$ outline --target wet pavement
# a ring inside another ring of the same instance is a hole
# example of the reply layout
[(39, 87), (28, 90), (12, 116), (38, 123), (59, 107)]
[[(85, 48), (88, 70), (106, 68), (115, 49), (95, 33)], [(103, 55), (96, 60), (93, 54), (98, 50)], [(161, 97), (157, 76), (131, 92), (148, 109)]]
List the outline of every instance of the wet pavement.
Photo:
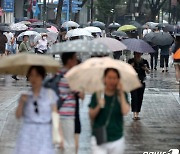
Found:
[[(125, 124), (125, 128), (126, 149), (125, 154), (143, 154), (143, 152), (166, 152), (170, 149), (180, 149), (180, 115), (179, 90), (179, 86), (175, 82), (174, 68), (170, 68), (169, 73), (161, 73), (160, 70), (152, 72), (147, 78), (147, 87), (145, 92), (143, 105), (141, 114), (140, 115), (142, 120), (134, 122), (132, 119), (132, 113), (130, 113), (124, 118)], [(0, 75), (0, 154), (11, 154), (15, 145), (15, 142), (21, 122), (15, 119), (14, 114), (15, 109), (20, 92), (27, 89), (28, 85), (25, 79), (15, 82), (9, 76), (7, 84), (1, 79), (2, 77)], [(90, 100), (90, 96), (88, 94), (85, 100), (81, 103), (80, 108), (81, 119), (82, 125), (82, 133), (80, 137), (80, 149), (79, 154), (91, 154), (90, 143), (90, 139), (91, 135), (90, 130), (90, 124), (88, 116), (88, 110), (87, 106)]]

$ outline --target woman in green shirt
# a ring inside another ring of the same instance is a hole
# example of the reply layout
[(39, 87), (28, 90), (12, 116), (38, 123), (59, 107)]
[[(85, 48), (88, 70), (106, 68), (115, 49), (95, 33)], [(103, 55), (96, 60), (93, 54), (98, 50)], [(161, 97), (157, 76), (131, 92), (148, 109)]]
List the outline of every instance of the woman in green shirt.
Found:
[[(93, 94), (91, 101), (89, 105), (89, 114), (93, 124), (92, 127), (93, 127), (92, 148), (93, 154), (123, 154), (124, 150), (123, 126), (123, 115), (126, 115), (129, 111), (130, 107), (128, 101), (126, 92), (125, 94), (120, 80), (120, 76), (119, 72), (115, 69), (111, 68), (109, 68), (105, 70), (104, 75), (104, 80), (105, 88), (104, 95), (100, 94), (100, 98), (98, 94), (98, 93)], [(107, 141), (108, 142), (97, 145), (95, 134), (95, 130), (104, 126), (106, 125), (106, 129)], [(108, 123), (107, 125), (107, 121), (109, 121)]]

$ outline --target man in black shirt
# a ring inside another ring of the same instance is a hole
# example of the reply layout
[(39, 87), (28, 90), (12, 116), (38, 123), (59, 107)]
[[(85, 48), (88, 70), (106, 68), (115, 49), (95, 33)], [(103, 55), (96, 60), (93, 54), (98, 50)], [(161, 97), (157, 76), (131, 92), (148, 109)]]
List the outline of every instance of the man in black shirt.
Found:
[(135, 52), (134, 54), (134, 58), (131, 59), (127, 62), (133, 66), (137, 73), (140, 81), (142, 83), (142, 87), (135, 90), (131, 92), (131, 99), (132, 97), (131, 103), (132, 113), (133, 111), (134, 115), (133, 119), (136, 120), (140, 120), (139, 115), (139, 111), (140, 113), (141, 109), (143, 98), (145, 87), (145, 85), (146, 73), (150, 74), (149, 65), (148, 61), (142, 58), (142, 54), (140, 53)]

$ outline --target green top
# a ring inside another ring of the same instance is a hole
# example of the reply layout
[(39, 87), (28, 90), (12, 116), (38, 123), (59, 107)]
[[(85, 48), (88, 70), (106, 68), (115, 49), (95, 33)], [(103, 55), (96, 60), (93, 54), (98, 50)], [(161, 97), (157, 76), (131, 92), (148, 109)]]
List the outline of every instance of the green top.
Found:
[(23, 41), (23, 43), (22, 41), (19, 47), (19, 52), (28, 52), (30, 48), (30, 47), (28, 43)]
[[(121, 110), (121, 106), (117, 96), (116, 97), (114, 103), (115, 103), (113, 107), (112, 113), (109, 124), (108, 123), (107, 130), (107, 134), (108, 142), (116, 141), (116, 140), (120, 139), (123, 135), (123, 116)], [(101, 109), (99, 113), (93, 122), (93, 131), (96, 127), (97, 128), (104, 126), (107, 120), (109, 112), (110, 112), (111, 104), (113, 100), (114, 96), (109, 96), (105, 95), (105, 107)], [(90, 105), (89, 103), (89, 108), (95, 108), (97, 105), (98, 104), (96, 94), (93, 94), (91, 101)], [(127, 102), (128, 102), (128, 98), (127, 94), (125, 94)]]

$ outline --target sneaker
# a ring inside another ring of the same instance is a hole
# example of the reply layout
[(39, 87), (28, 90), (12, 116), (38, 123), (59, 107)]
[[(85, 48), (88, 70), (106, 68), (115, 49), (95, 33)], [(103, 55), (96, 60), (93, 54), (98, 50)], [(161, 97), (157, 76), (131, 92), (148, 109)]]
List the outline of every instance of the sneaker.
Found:
[(164, 73), (164, 69), (163, 68), (162, 73)]
[(180, 82), (178, 81), (176, 81), (176, 83), (178, 86)]
[(168, 72), (168, 70), (165, 71)]
[(156, 66), (154, 69), (155, 70), (157, 70)]
[(17, 81), (20, 80), (16, 77), (18, 76), (12, 76), (13, 79)]

